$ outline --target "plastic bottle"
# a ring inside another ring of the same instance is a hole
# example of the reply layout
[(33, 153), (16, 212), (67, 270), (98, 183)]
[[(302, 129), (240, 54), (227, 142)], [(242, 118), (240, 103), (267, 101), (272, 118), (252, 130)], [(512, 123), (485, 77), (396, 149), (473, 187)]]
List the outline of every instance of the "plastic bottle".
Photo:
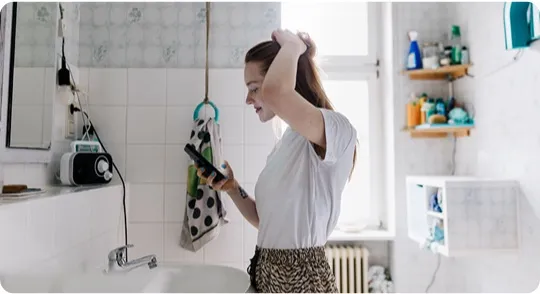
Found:
[(464, 46), (462, 47), (461, 64), (468, 64), (470, 63), (469, 52), (466, 46)]
[(436, 101), (436, 107), (435, 105), (436, 113), (440, 115), (446, 116), (446, 107), (444, 102), (442, 98), (438, 98)]
[(451, 29), (451, 34), (450, 43), (452, 48), (451, 53), (451, 64), (461, 64), (462, 54), (461, 47), (462, 49), (461, 42), (461, 38), (460, 27), (456, 25), (453, 25)]
[(410, 46), (406, 64), (408, 65), (406, 66), (407, 70), (423, 69), (422, 59), (421, 55), (420, 48), (417, 41), (418, 33), (415, 31), (411, 31), (410, 33), (409, 31)]

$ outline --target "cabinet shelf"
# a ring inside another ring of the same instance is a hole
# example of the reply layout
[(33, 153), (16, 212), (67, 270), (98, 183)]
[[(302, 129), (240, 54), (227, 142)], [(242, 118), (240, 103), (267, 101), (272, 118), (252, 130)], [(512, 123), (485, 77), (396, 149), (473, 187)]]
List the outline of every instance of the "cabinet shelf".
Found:
[(410, 133), (411, 137), (416, 138), (441, 138), (446, 137), (449, 135), (453, 135), (456, 137), (465, 137), (470, 135), (470, 130), (475, 127), (472, 125), (456, 125), (442, 124), (440, 125), (421, 125), (414, 128), (406, 128), (403, 130)]
[(401, 73), (408, 75), (411, 80), (447, 80), (450, 78), (453, 80), (466, 76), (469, 68), (472, 64), (467, 64), (463, 65), (455, 65), (443, 66), (436, 69), (428, 69), (406, 70)]

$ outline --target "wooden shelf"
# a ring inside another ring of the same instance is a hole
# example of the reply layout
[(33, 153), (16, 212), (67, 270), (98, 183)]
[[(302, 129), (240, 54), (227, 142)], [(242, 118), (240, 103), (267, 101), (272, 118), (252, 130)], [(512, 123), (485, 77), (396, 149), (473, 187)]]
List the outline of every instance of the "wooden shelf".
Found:
[(416, 138), (443, 138), (449, 135), (453, 135), (456, 137), (465, 137), (470, 135), (470, 130), (474, 128), (474, 126), (453, 126), (449, 125), (443, 127), (421, 128), (406, 128), (403, 130), (410, 133), (411, 137)]
[(408, 75), (411, 80), (446, 80), (450, 77), (453, 79), (457, 79), (462, 77), (466, 75), (468, 68), (472, 65), (469, 64), (465, 65), (455, 65), (445, 66), (435, 69), (430, 69), (408, 70), (404, 71), (401, 73)]

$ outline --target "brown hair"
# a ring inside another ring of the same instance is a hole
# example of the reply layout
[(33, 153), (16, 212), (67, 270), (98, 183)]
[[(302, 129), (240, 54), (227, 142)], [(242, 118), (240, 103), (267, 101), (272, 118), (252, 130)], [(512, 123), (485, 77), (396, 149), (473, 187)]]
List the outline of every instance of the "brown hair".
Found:
[[(318, 108), (322, 108), (330, 110), (334, 110), (330, 100), (323, 89), (318, 70), (315, 64), (316, 47), (312, 39), (306, 33), (299, 33), (300, 38), (307, 44), (307, 50), (299, 57), (297, 68), (295, 89), (298, 93), (313, 105)], [(260, 63), (261, 73), (264, 76), (281, 48), (277, 41), (265, 41), (258, 44), (251, 48), (246, 54), (245, 59), (245, 63), (254, 62)], [(325, 149), (315, 144), (312, 144), (319, 157), (324, 158)], [(356, 161), (357, 151), (355, 146), (353, 158), (353, 167), (351, 171), (351, 175), (354, 170), (354, 166)]]

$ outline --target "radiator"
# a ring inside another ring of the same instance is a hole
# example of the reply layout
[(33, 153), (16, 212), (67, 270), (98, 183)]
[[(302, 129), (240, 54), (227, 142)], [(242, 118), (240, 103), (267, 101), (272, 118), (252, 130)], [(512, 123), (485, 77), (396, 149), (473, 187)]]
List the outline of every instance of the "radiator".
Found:
[(369, 253), (367, 249), (361, 246), (337, 245), (327, 245), (325, 249), (327, 258), (331, 268), (336, 278), (337, 286), (340, 293), (368, 293), (368, 279), (367, 275), (368, 269), (368, 261)]

